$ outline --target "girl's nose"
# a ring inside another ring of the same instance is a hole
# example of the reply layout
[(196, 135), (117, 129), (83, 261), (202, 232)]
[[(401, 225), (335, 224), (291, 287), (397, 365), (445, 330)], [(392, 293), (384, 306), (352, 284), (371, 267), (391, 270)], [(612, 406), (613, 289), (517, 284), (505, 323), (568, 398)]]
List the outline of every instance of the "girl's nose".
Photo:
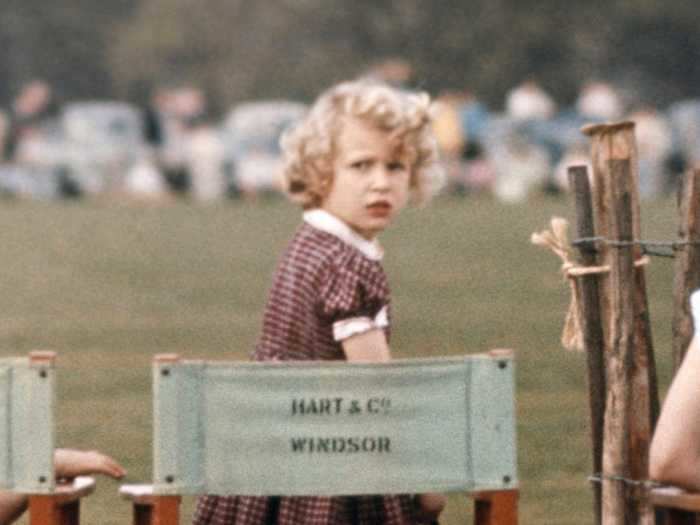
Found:
[(372, 180), (372, 184), (373, 188), (378, 189), (385, 189), (389, 187), (389, 174), (387, 169), (383, 166), (377, 166), (373, 174)]

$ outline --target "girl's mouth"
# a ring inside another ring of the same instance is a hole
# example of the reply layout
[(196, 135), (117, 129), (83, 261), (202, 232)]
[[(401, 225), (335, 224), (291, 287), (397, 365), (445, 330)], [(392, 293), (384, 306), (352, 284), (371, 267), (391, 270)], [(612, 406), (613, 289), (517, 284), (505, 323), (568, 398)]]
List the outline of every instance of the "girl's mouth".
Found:
[(366, 208), (371, 216), (380, 218), (387, 217), (391, 213), (392, 207), (390, 203), (386, 201), (378, 201), (368, 205)]

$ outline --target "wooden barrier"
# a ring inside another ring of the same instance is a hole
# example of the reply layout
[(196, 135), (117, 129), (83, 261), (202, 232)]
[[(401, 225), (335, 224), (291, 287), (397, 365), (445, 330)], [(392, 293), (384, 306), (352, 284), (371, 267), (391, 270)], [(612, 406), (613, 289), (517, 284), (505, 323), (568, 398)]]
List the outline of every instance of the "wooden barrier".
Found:
[[(648, 311), (640, 234), (636, 149), (633, 122), (624, 122), (620, 124), (591, 126), (583, 129), (592, 139), (592, 173), (583, 166), (569, 168), (569, 180), (575, 196), (579, 258), (579, 265), (595, 270), (577, 277), (577, 292), (582, 316), (583, 344), (587, 357), (593, 457), (593, 468), (602, 487), (594, 486), (594, 505), (595, 523), (616, 524), (635, 523), (652, 524), (657, 521), (652, 507), (699, 501), (694, 495), (670, 496), (668, 492), (648, 491), (648, 450), (659, 407), (656, 369)], [(679, 201), (680, 221), (678, 241), (666, 243), (675, 251), (676, 260), (674, 286), (673, 352), (675, 368), (679, 366), (692, 335), (692, 322), (688, 302), (689, 294), (700, 286), (700, 168), (687, 172)], [(696, 523), (688, 508), (669, 510), (670, 523)]]
[[(654, 424), (659, 412), (656, 374), (642, 254), (639, 243), (641, 227), (634, 122), (623, 122), (618, 124), (590, 126), (583, 130), (592, 140), (592, 210), (587, 209), (586, 195), (577, 196), (579, 235), (600, 240), (595, 245), (597, 257), (584, 251), (582, 245), (580, 260), (584, 266), (595, 266), (608, 269), (593, 277), (595, 284), (579, 282), (583, 306), (584, 341), (588, 337), (589, 368), (594, 467), (601, 466), (599, 473), (602, 489), (596, 489), (595, 504), (596, 523), (617, 524), (635, 523), (650, 525), (655, 521), (652, 507), (644, 491), (637, 482), (648, 478), (648, 449)], [(601, 419), (603, 428), (602, 462), (598, 458), (600, 453), (600, 429)], [(601, 409), (601, 385), (605, 392), (605, 407)], [(591, 223), (591, 215), (595, 226), (586, 225), (586, 232), (582, 230), (582, 221)], [(598, 490), (602, 508), (597, 510)], [(579, 181), (575, 187), (580, 191), (584, 183)], [(571, 178), (584, 179), (581, 173)], [(597, 307), (594, 292), (598, 292)]]
[[(578, 268), (574, 268), (569, 258), (564, 234), (555, 232), (562, 227), (553, 220), (553, 232), (533, 235), (533, 242), (552, 248), (563, 260), (567, 276), (574, 280), (572, 304), (567, 321), (565, 346), (582, 347), (586, 351), (593, 465), (595, 523), (653, 525), (656, 520), (645, 482), (648, 478), (648, 451), (652, 433), (659, 411), (658, 390), (644, 268), (649, 259), (642, 250), (636, 147), (633, 121), (584, 127), (582, 131), (591, 138), (591, 170), (581, 166), (569, 168), (569, 180), (575, 196), (577, 227)], [(581, 328), (581, 337), (572, 336), (573, 317)]]

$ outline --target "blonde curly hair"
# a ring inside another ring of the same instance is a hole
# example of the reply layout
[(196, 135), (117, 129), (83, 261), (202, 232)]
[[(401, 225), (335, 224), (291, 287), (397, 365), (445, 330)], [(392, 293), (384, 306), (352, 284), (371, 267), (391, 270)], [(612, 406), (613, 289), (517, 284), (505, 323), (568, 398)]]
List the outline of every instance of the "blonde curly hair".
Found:
[(353, 117), (367, 121), (390, 134), (401, 154), (406, 154), (411, 165), (410, 188), (415, 199), (422, 202), (427, 198), (430, 184), (440, 170), (437, 154), (437, 145), (432, 133), (432, 104), (427, 93), (414, 93), (402, 91), (384, 84), (362, 80), (339, 83), (321, 94), (305, 118), (295, 127), (284, 134), (281, 139), (281, 146), (284, 156), (283, 174), (287, 192), (291, 199), (307, 209), (320, 206), (333, 178), (332, 165), (335, 152), (335, 142), (340, 133), (344, 118)]

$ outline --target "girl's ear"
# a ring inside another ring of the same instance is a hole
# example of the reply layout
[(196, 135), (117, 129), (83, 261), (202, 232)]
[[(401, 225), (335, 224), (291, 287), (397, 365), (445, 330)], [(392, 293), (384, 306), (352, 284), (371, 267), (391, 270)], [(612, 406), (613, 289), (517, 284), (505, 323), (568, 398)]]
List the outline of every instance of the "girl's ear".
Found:
[(323, 175), (320, 181), (320, 185), (319, 185), (321, 197), (324, 198), (327, 196), (331, 189), (333, 181), (333, 175), (330, 171)]
[(314, 199), (316, 207), (322, 207), (323, 203), (330, 192), (332, 184), (332, 175), (324, 175), (318, 182), (317, 186), (317, 190), (315, 192), (315, 199)]

